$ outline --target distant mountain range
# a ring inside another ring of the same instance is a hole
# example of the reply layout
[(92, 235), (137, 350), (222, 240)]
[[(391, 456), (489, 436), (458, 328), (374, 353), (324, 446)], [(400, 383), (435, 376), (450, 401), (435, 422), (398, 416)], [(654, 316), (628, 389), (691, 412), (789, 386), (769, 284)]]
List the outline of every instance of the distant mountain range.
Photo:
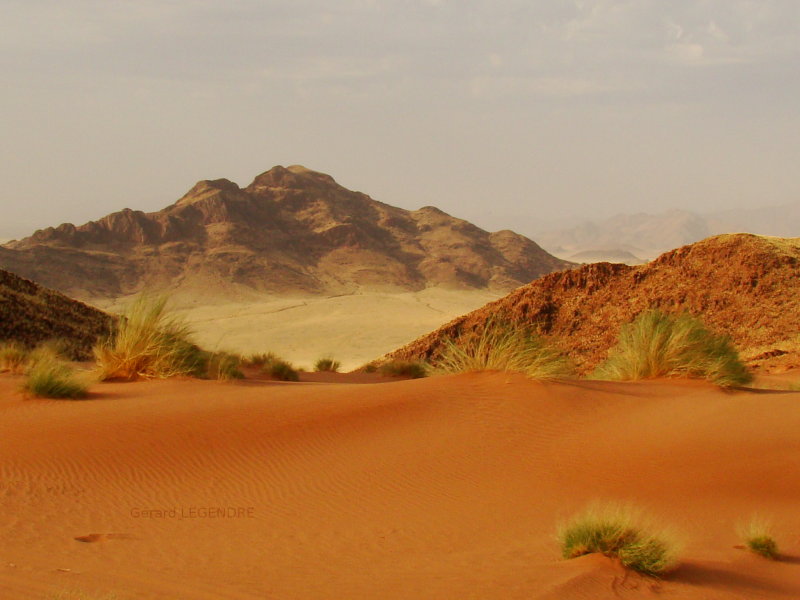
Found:
[(507, 230), (490, 233), (430, 206), (412, 212), (381, 203), (364, 194), (344, 189), (331, 176), (298, 166), (275, 167), (261, 174), (245, 189), (226, 179), (199, 182), (182, 198), (158, 212), (147, 213), (126, 209), (80, 226), (67, 223), (35, 232), (29, 237), (0, 246), (0, 267), (83, 300), (117, 298), (146, 289), (188, 292), (199, 297), (239, 298), (254, 291), (281, 294), (341, 294), (363, 290), (414, 291), (432, 286), (509, 291), (544, 274), (570, 267), (571, 263), (551, 256), (530, 239)]
[(529, 228), (539, 244), (554, 255), (576, 262), (592, 262), (604, 260), (634, 264), (651, 259), (665, 251), (723, 233), (749, 233), (782, 237), (800, 237), (800, 203), (757, 209), (735, 209), (705, 214), (682, 210), (672, 210), (657, 214), (638, 213), (617, 215), (604, 220), (587, 220), (569, 226), (550, 229), (538, 227)]

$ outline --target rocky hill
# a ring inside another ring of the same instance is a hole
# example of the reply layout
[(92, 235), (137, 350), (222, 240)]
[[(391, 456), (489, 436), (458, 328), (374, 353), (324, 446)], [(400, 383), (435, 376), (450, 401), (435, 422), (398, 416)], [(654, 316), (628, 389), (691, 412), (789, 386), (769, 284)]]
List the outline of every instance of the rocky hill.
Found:
[(43, 288), (32, 282), (9, 272), (0, 269), (0, 342), (17, 341), (29, 347), (48, 340), (60, 340), (74, 359), (85, 359), (91, 357), (91, 348), (100, 337), (109, 334), (113, 325), (113, 317), (54, 291)]
[(143, 288), (181, 290), (199, 294), (229, 296), (250, 291), (277, 293), (347, 293), (363, 290), (419, 290), (431, 286), (509, 291), (542, 275), (569, 267), (569, 263), (551, 256), (531, 240), (507, 230), (490, 233), (430, 206), (412, 212), (387, 205), (338, 185), (330, 176), (298, 166), (286, 168), (278, 166), (256, 177), (245, 189), (226, 179), (199, 182), (184, 197), (159, 212), (147, 213), (126, 209), (81, 226), (69, 224), (37, 231), (33, 236), (0, 247), (0, 266), (81, 299), (113, 298), (137, 292)]
[(392, 358), (413, 359), (435, 359), (444, 339), (455, 339), (463, 332), (480, 330), (490, 317), (533, 324), (541, 334), (548, 336), (573, 360), (580, 372), (586, 373), (605, 358), (622, 325), (644, 310), (657, 307), (670, 312), (685, 311), (702, 318), (708, 326), (731, 337), (749, 365), (769, 371), (800, 365), (800, 238), (770, 238), (747, 234), (717, 236), (666, 253), (650, 263), (638, 266), (604, 263), (589, 264), (573, 270), (553, 273), (516, 290), (507, 296), (453, 321), (387, 356)]

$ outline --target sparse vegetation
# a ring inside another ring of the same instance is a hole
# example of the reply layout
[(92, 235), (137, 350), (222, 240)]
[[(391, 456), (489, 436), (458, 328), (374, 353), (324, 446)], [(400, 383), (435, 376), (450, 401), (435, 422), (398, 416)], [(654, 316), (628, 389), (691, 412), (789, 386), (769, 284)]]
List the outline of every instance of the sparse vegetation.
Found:
[(208, 355), (207, 359), (206, 374), (208, 378), (223, 381), (227, 381), (235, 379), (243, 379), (244, 375), (239, 368), (243, 362), (241, 358), (237, 355), (225, 352), (215, 352)]
[(738, 526), (737, 531), (747, 549), (756, 554), (775, 561), (779, 556), (777, 544), (773, 536), (771, 524), (766, 520), (758, 516), (754, 516), (751, 520)]
[(597, 368), (591, 377), (598, 379), (631, 380), (661, 377), (682, 376), (705, 378), (721, 386), (739, 385), (749, 382), (752, 378), (729, 339), (708, 330), (701, 321), (687, 314), (672, 315), (656, 310), (650, 310), (641, 314), (630, 323), (622, 327), (617, 345), (611, 349), (608, 359)]
[(373, 362), (371, 362), (366, 364), (363, 368), (365, 373), (373, 373), (377, 372), (378, 368), (376, 364)]
[(12, 341), (0, 344), (0, 372), (9, 372), (13, 374), (22, 374), (28, 364), (30, 356), (30, 351), (17, 341)]
[(42, 351), (27, 371), (27, 377), (23, 388), (32, 395), (43, 398), (62, 399), (82, 399), (88, 395), (88, 382), (85, 376), (78, 373), (69, 365), (52, 353)]
[(399, 377), (405, 377), (413, 379), (419, 378), (423, 378), (427, 376), (427, 370), (424, 363), (413, 361), (393, 360), (382, 364), (376, 369), (382, 376)]
[(242, 358), (242, 365), (249, 367), (260, 367), (278, 358), (274, 353), (270, 352), (266, 353), (254, 353)]
[(299, 375), (297, 370), (288, 362), (270, 353), (270, 358), (261, 368), (262, 372), (274, 379), (282, 381), (299, 381)]
[(315, 371), (320, 372), (338, 372), (341, 365), (339, 361), (337, 361), (330, 357), (323, 357), (316, 361), (315, 366)]
[(491, 370), (520, 372), (533, 379), (545, 380), (568, 376), (568, 370), (564, 358), (547, 344), (543, 338), (524, 326), (490, 320), (486, 324), (481, 332), (467, 335), (455, 340), (446, 340), (444, 352), (436, 362), (437, 369), (446, 373), (456, 373)]
[(656, 576), (664, 573), (675, 567), (677, 552), (675, 543), (667, 534), (653, 532), (643, 520), (639, 512), (627, 506), (610, 504), (592, 506), (574, 517), (560, 527), (558, 533), (563, 558), (569, 559), (592, 553), (598, 553), (618, 558), (625, 567), (647, 575)]
[(94, 351), (101, 380), (116, 379), (131, 380), (139, 378), (163, 378), (178, 375), (191, 375), (202, 376), (205, 371), (205, 363), (202, 351), (190, 341), (189, 327), (177, 317), (168, 315), (166, 311), (167, 298), (141, 295), (120, 320), (117, 330), (113, 336), (95, 346)]

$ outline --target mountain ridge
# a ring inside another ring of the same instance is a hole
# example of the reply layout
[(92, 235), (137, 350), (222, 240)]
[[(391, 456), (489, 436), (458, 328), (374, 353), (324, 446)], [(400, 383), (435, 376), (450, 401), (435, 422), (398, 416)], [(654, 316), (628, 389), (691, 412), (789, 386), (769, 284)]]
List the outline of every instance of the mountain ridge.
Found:
[[(579, 254), (608, 254), (612, 251), (627, 251), (639, 258), (649, 260), (673, 248), (697, 242), (711, 236), (737, 232), (783, 237), (792, 237), (800, 235), (800, 202), (771, 207), (743, 209), (730, 209), (707, 213), (675, 208), (656, 214), (642, 212), (626, 214), (622, 213), (603, 219), (582, 220), (565, 226), (544, 228), (540, 227), (522, 228), (534, 237), (547, 251), (570, 260), (579, 260)], [(636, 260), (625, 260), (629, 264), (636, 264)]]
[(284, 294), (352, 293), (364, 289), (416, 291), (431, 286), (508, 291), (544, 274), (571, 266), (569, 262), (550, 256), (531, 240), (509, 231), (487, 232), (466, 221), (451, 216), (432, 206), (412, 211), (394, 207), (340, 186), (331, 176), (295, 164), (287, 168), (277, 166), (259, 175), (244, 189), (228, 179), (202, 180), (176, 201), (159, 211), (147, 213), (127, 208), (79, 226), (68, 223), (36, 231), (32, 236), (0, 246), (0, 266), (81, 299), (125, 296), (145, 288), (205, 292), (216, 289), (227, 295), (250, 291)]

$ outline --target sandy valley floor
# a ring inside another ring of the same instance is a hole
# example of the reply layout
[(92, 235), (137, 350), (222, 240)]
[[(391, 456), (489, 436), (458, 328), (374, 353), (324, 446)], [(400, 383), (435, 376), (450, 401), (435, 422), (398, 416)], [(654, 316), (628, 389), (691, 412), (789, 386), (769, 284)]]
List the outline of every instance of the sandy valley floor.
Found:
[[(430, 288), (420, 292), (390, 293), (368, 293), (328, 297), (257, 297), (236, 303), (217, 303), (210, 301), (197, 305), (188, 300), (175, 299), (173, 304), (178, 314), (185, 316), (195, 333), (195, 338), (202, 347), (213, 350), (227, 350), (245, 354), (272, 351), (300, 366), (311, 368), (316, 360), (327, 355), (340, 361), (344, 370), (354, 369), (435, 329), (456, 317), (483, 305), (501, 296), (485, 291), (464, 291)], [(115, 303), (97, 302), (102, 309), (122, 311), (127, 300), (123, 299)]]
[[(10, 599), (95, 598), (328, 600), (333, 599), (539, 599), (666, 598), (708, 600), (738, 598), (800, 598), (800, 392), (724, 392), (704, 383), (672, 381), (640, 383), (578, 382), (542, 385), (514, 375), (484, 373), (375, 384), (329, 383), (218, 382), (178, 380), (95, 385), (92, 399), (79, 402), (23, 399), (18, 378), (0, 375), (0, 597)], [(553, 535), (558, 521), (596, 499), (631, 501), (677, 531), (685, 544), (681, 567), (662, 581), (627, 575), (608, 559), (596, 555), (563, 562)], [(772, 517), (784, 556), (776, 563), (736, 550), (735, 522), (756, 512)]]

